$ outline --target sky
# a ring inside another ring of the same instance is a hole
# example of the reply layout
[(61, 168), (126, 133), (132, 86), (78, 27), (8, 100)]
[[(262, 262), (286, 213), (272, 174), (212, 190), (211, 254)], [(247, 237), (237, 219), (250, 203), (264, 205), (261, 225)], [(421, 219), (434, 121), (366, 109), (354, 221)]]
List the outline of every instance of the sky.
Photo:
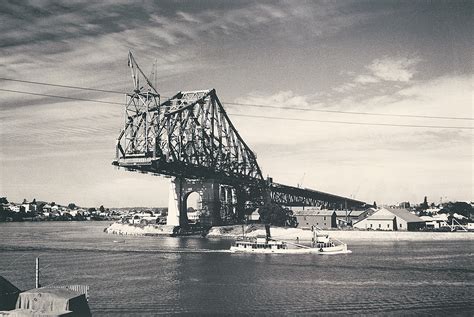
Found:
[[(124, 94), (72, 89), (5, 80), (11, 79), (125, 92), (134, 90), (127, 62), (128, 50), (132, 51), (141, 68), (149, 73), (156, 62), (156, 88), (163, 97), (181, 91), (214, 88), (239, 133), (254, 152), (264, 175), (284, 184), (305, 187), (379, 204), (407, 201), (420, 204), (426, 195), (429, 202), (453, 200), (474, 200), (473, 159), (473, 24), (473, 1), (232, 1), (38, 1), (0, 1), (0, 132), (0, 195), (14, 201), (37, 199), (65, 204), (72, 202), (82, 206), (124, 207), (129, 206), (167, 206), (170, 179), (120, 170), (112, 166), (116, 140), (124, 124), (124, 113)], [(13, 91), (113, 102), (108, 104), (24, 94)], [(330, 111), (374, 113), (451, 118), (436, 118), (338, 113)], [(271, 110), (231, 103), (275, 106)]]

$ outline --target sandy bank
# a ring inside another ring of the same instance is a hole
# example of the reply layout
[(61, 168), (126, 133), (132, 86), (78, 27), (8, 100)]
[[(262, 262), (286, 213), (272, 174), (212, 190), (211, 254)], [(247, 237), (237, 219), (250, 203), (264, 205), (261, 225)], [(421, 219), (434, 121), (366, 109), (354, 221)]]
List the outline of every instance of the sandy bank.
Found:
[[(338, 239), (345, 242), (358, 241), (432, 241), (437, 240), (441, 241), (450, 240), (474, 240), (474, 232), (417, 232), (395, 231), (369, 231), (347, 230), (327, 230), (320, 233), (327, 234), (334, 238)], [(114, 223), (104, 230), (108, 233), (123, 235), (168, 235), (172, 234), (174, 226), (160, 225), (148, 225), (144, 226), (119, 223)], [(291, 228), (271, 227), (271, 236), (276, 239), (290, 240), (311, 241), (312, 235), (312, 231), (295, 228)], [(234, 238), (242, 236), (242, 225), (235, 225), (233, 226), (223, 226), (211, 228), (207, 236), (210, 238)], [(265, 230), (263, 225), (252, 224), (243, 226), (246, 237), (254, 237), (260, 235), (265, 235)]]
[[(327, 234), (334, 238), (338, 239), (345, 242), (356, 241), (432, 241), (437, 240), (441, 241), (448, 240), (474, 240), (474, 232), (417, 232), (395, 231), (368, 231), (346, 230), (329, 230), (327, 231), (322, 231), (322, 234)], [(296, 228), (289, 228), (271, 227), (271, 236), (276, 239), (292, 240), (309, 241), (312, 239), (312, 232), (309, 230), (304, 230)], [(242, 236), (242, 225), (236, 226), (212, 227), (207, 237), (227, 237), (232, 238)], [(265, 235), (265, 230), (263, 225), (250, 225), (244, 227), (245, 235), (249, 237), (254, 237), (258, 235)]]
[(120, 223), (117, 222), (112, 224), (104, 230), (106, 233), (124, 235), (169, 235), (173, 233), (174, 226), (160, 225), (156, 225), (152, 224), (144, 226), (140, 225), (136, 225)]

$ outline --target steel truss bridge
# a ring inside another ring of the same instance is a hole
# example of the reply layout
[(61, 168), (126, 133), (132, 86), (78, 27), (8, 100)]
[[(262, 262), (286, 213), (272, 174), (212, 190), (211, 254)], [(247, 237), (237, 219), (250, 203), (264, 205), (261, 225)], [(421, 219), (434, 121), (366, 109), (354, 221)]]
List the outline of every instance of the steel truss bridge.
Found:
[(255, 155), (240, 135), (227, 114), (214, 89), (195, 91), (179, 92), (169, 99), (162, 102), (160, 95), (141, 69), (131, 53), (129, 53), (129, 64), (134, 85), (134, 91), (127, 94), (125, 126), (118, 137), (116, 147), (116, 158), (112, 164), (129, 170), (160, 175), (173, 176), (180, 179), (211, 180), (223, 185), (231, 186), (239, 192), (237, 207), (242, 209), (251, 206), (259, 206), (269, 199), (278, 204), (286, 206), (321, 206), (338, 209), (347, 208), (357, 208), (363, 206), (364, 202), (323, 192), (275, 183), (268, 179), (264, 179)]

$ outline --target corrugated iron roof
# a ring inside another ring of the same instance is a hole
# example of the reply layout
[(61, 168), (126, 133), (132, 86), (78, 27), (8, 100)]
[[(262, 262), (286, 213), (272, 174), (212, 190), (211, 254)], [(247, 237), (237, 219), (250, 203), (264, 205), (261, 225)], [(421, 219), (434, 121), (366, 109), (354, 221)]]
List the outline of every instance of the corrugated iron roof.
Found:
[(407, 222), (424, 222), (424, 220), (417, 216), (411, 213), (406, 209), (402, 208), (394, 208), (386, 207), (383, 209), (385, 209), (392, 213), (398, 217), (401, 218)]
[(392, 220), (395, 218), (395, 214), (394, 214), (390, 211), (387, 209), (383, 208), (377, 211), (367, 218), (369, 220)]
[[(368, 211), (366, 210), (348, 210), (347, 212), (347, 216), (352, 217), (358, 217), (364, 213)], [(346, 211), (344, 210), (336, 210), (336, 215), (339, 217), (345, 217), (346, 215)]]
[(332, 216), (335, 212), (334, 210), (330, 210), (324, 209), (322, 210), (314, 208), (306, 208), (308, 209), (300, 210), (294, 210), (294, 215), (299, 216)]

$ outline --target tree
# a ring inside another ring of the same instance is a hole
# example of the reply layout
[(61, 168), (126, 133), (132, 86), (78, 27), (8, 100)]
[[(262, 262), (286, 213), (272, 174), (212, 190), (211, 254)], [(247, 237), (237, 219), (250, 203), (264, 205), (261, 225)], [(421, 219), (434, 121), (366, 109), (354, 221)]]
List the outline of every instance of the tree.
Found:
[(425, 196), (424, 199), (424, 201), (421, 206), (423, 210), (428, 209), (429, 207), (427, 200), (427, 196)]
[(474, 209), (469, 203), (463, 202), (449, 202), (441, 211), (440, 209), (440, 213), (443, 213), (448, 214), (451, 216), (455, 213), (463, 216), (471, 220), (474, 218)]
[(275, 203), (271, 202), (266, 204), (258, 209), (258, 213), (259, 211), (261, 221), (265, 224), (269, 225), (282, 226), (287, 226), (296, 227), (297, 225), (296, 219), (293, 215), (292, 210), (283, 207)]
[(2, 206), (8, 204), (8, 199), (7, 201), (6, 197), (0, 197), (0, 222), (5, 221), (7, 216), (8, 216), (9, 212), (9, 211), (8, 207), (6, 207)]

